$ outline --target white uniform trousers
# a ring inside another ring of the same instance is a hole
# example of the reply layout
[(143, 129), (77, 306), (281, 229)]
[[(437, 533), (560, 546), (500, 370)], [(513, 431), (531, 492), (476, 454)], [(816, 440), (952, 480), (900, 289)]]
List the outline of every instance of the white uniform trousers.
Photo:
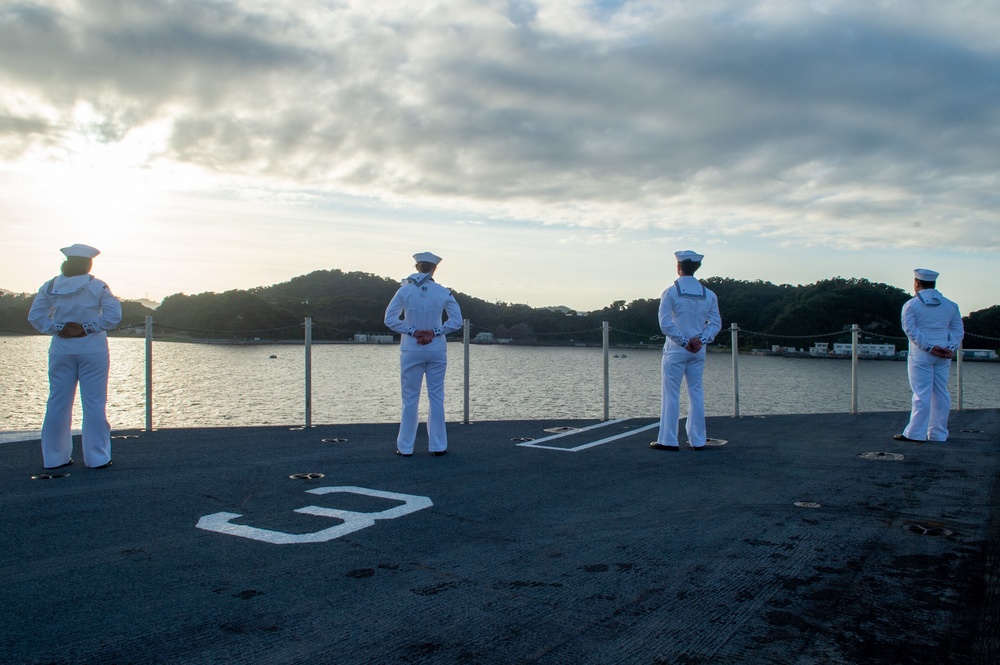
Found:
[(100, 352), (76, 354), (49, 354), (49, 395), (41, 435), (41, 443), (44, 467), (50, 468), (66, 464), (72, 456), (72, 414), (78, 383), (80, 388), (82, 409), (82, 448), (84, 463), (91, 467), (104, 465), (111, 460), (111, 428), (106, 415), (107, 391), (109, 367), (109, 353), (105, 350)]
[(697, 447), (705, 445), (707, 438), (704, 405), (703, 375), (705, 360), (705, 353), (704, 349), (696, 353), (691, 353), (683, 348), (675, 348), (664, 353), (662, 360), (662, 400), (659, 432), (657, 442), (664, 445), (678, 446), (678, 436), (680, 404), (680, 387), (683, 379), (686, 385), (688, 398), (688, 414), (686, 424), (686, 431), (690, 446)]
[(919, 350), (915, 351), (911, 350), (908, 357), (907, 367), (910, 386), (913, 393), (910, 421), (902, 434), (909, 439), (945, 442), (948, 437), (948, 421), (951, 400), (948, 387), (951, 359), (940, 358)]
[(396, 448), (403, 454), (412, 454), (419, 422), (419, 404), (422, 383), (425, 375), (429, 405), (427, 428), (430, 452), (447, 450), (447, 442), (444, 405), (444, 384), (447, 362), (447, 348), (443, 346), (436, 348), (418, 348), (400, 352), (402, 412)]

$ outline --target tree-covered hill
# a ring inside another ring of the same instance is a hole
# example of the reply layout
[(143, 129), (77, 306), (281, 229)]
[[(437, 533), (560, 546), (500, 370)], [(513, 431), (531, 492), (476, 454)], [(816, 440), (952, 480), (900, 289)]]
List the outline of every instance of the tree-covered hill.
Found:
[(902, 337), (900, 311), (903, 305), (911, 296), (900, 289), (883, 284), (873, 283), (863, 279), (846, 279), (838, 277), (808, 286), (791, 288), (773, 322), (764, 331), (776, 335), (817, 335), (841, 329), (848, 329), (853, 324), (858, 324), (862, 331), (869, 334)]
[(252, 294), (273, 308), (277, 308), (289, 313), (301, 324), (306, 317), (312, 317), (314, 326), (314, 339), (349, 339), (357, 332), (384, 331), (383, 319), (386, 306), (399, 285), (397, 281), (362, 272), (344, 272), (335, 269), (316, 271), (279, 284), (251, 289)]
[(270, 303), (249, 291), (232, 290), (221, 294), (205, 293), (189, 296), (181, 293), (166, 297), (154, 313), (154, 322), (161, 330), (186, 333), (193, 337), (246, 339), (257, 337), (273, 339), (301, 338), (301, 318), (281, 306)]
[[(0, 333), (35, 333), (27, 318), (35, 294), (21, 294), (5, 293), (0, 295)], [(135, 301), (123, 300), (122, 305), (123, 316), (122, 321), (122, 326), (143, 324), (147, 315), (153, 315), (154, 311)]]
[[(977, 336), (972, 338), (975, 342), (966, 341), (966, 348), (987, 348), (1000, 349), (1000, 335), (1000, 305), (996, 305), (989, 308), (971, 313), (969, 316), (963, 318), (966, 334)], [(984, 337), (994, 339), (984, 341)]]
[[(123, 302), (123, 324), (139, 324), (151, 313), (157, 326), (157, 336), (183, 333), (195, 338), (244, 339), (301, 339), (303, 319), (311, 316), (314, 326), (313, 339), (346, 340), (358, 332), (385, 333), (384, 309), (399, 285), (398, 281), (363, 272), (345, 272), (336, 269), (311, 272), (283, 283), (221, 293), (168, 296), (154, 312), (135, 302)], [(724, 330), (716, 340), (725, 346), (730, 341), (726, 330), (735, 322), (740, 328), (740, 346), (746, 348), (779, 344), (803, 347), (811, 344), (806, 337), (822, 335), (825, 342), (849, 341), (851, 324), (857, 324), (872, 342), (893, 338), (899, 349), (903, 346), (899, 311), (910, 295), (899, 288), (862, 279), (837, 277), (807, 285), (792, 285), (714, 277), (703, 280), (719, 297)], [(473, 335), (483, 332), (525, 343), (600, 343), (602, 322), (609, 321), (613, 344), (662, 344), (657, 317), (659, 294), (646, 299), (614, 301), (605, 308), (584, 314), (553, 308), (533, 308), (526, 305), (487, 301), (454, 290), (464, 316), (471, 321)], [(966, 342), (968, 348), (1000, 348), (1000, 305), (969, 314), (965, 319), (967, 332), (979, 336)], [(32, 295), (0, 294), (0, 333), (32, 332), (26, 318)]]
[[(730, 337), (725, 331), (734, 323), (738, 324), (741, 349), (776, 344), (804, 347), (812, 344), (809, 340), (794, 341), (786, 338), (842, 333), (822, 339), (829, 342), (850, 340), (850, 327), (856, 323), (868, 337), (903, 337), (900, 321), (900, 309), (910, 296), (900, 289), (862, 279), (835, 278), (803, 286), (778, 285), (759, 281), (752, 282), (713, 277), (704, 280), (704, 284), (715, 292), (719, 299), (723, 329), (716, 341), (727, 346)], [(621, 328), (652, 336), (658, 334), (658, 298), (633, 301), (626, 305), (622, 300), (600, 311), (599, 319), (610, 321), (613, 328)]]

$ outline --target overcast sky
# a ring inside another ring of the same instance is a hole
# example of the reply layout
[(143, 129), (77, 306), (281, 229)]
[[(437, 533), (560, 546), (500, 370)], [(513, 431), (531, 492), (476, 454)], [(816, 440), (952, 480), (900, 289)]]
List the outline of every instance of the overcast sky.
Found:
[(476, 0), (238, 1), (0, 1), (0, 229), (4, 251), (0, 288), (31, 292), (59, 270), (60, 247), (79, 241), (102, 249), (93, 269), (124, 299), (245, 288), (281, 282), (316, 269), (358, 270), (396, 279), (411, 272), (413, 252), (429, 250), (444, 256), (437, 281), (484, 299), (591, 310), (617, 300), (656, 297), (675, 276), (673, 250), (694, 249), (707, 255), (700, 275), (801, 284), (837, 276), (865, 278), (909, 289), (916, 266), (940, 271), (939, 287), (967, 313), (1000, 303), (1000, 3), (995, 0), (709, 0), (685, 1)]

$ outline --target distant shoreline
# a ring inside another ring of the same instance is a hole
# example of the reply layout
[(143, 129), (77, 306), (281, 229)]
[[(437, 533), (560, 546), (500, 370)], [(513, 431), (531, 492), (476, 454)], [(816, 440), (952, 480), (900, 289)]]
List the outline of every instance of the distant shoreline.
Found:
[[(304, 346), (304, 339), (236, 339), (190, 338), (179, 336), (155, 337), (153, 341), (222, 346), (265, 346), (269, 345)], [(768, 350), (755, 349), (738, 351), (740, 355), (750, 355), (802, 359), (829, 360), (851, 360), (851, 354), (832, 354), (819, 355), (802, 352), (775, 352)], [(600, 343), (564, 342), (537, 342), (497, 343), (469, 342), (474, 346), (580, 348), (603, 348)], [(361, 342), (353, 340), (312, 340), (311, 345), (398, 346), (400, 341), (386, 342)], [(619, 350), (653, 350), (658, 352), (662, 350), (660, 342), (650, 344), (611, 344), (608, 348)], [(898, 355), (890, 356), (859, 355), (859, 360), (892, 361), (905, 361), (907, 357)], [(1000, 362), (1000, 358), (981, 358), (963, 357), (961, 362)], [(108, 336), (113, 339), (127, 339), (144, 340), (144, 336), (132, 334), (117, 334)], [(707, 346), (706, 352), (731, 354), (731, 347)], [(21, 337), (44, 336), (36, 333), (14, 333), (2, 332), (0, 337)], [(462, 339), (448, 339), (449, 343), (462, 343)]]

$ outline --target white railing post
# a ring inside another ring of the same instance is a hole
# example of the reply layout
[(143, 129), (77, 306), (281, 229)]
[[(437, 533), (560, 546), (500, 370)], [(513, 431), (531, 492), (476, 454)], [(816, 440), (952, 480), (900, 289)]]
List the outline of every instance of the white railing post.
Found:
[(306, 317), (304, 324), (304, 363), (305, 377), (304, 381), (305, 391), (305, 427), (311, 427), (312, 415), (311, 416), (312, 406), (311, 358), (312, 332), (312, 317)]
[(964, 394), (963, 387), (963, 378), (962, 374), (963, 362), (963, 344), (961, 341), (956, 349), (957, 357), (956, 367), (957, 389), (957, 411), (963, 411), (963, 398)]
[(145, 380), (146, 396), (145, 431), (150, 432), (153, 428), (153, 385), (152, 362), (153, 316), (145, 316)]
[(463, 380), (464, 390), (464, 415), (463, 424), (470, 424), (470, 323), (468, 319), (463, 319), (463, 326), (464, 364), (464, 376)]
[(732, 323), (730, 328), (731, 336), (733, 379), (733, 402), (734, 406), (733, 417), (738, 419), (740, 416), (739, 382), (738, 353), (738, 324)]
[(859, 346), (859, 335), (860, 329), (858, 324), (852, 324), (851, 333), (852, 331), (852, 379), (851, 402), (851, 414), (858, 414), (857, 402), (858, 404), (858, 368)]
[(603, 341), (603, 389), (604, 393), (603, 420), (608, 422), (609, 418), (609, 389), (610, 385), (609, 378), (609, 322), (605, 321), (602, 323)]

